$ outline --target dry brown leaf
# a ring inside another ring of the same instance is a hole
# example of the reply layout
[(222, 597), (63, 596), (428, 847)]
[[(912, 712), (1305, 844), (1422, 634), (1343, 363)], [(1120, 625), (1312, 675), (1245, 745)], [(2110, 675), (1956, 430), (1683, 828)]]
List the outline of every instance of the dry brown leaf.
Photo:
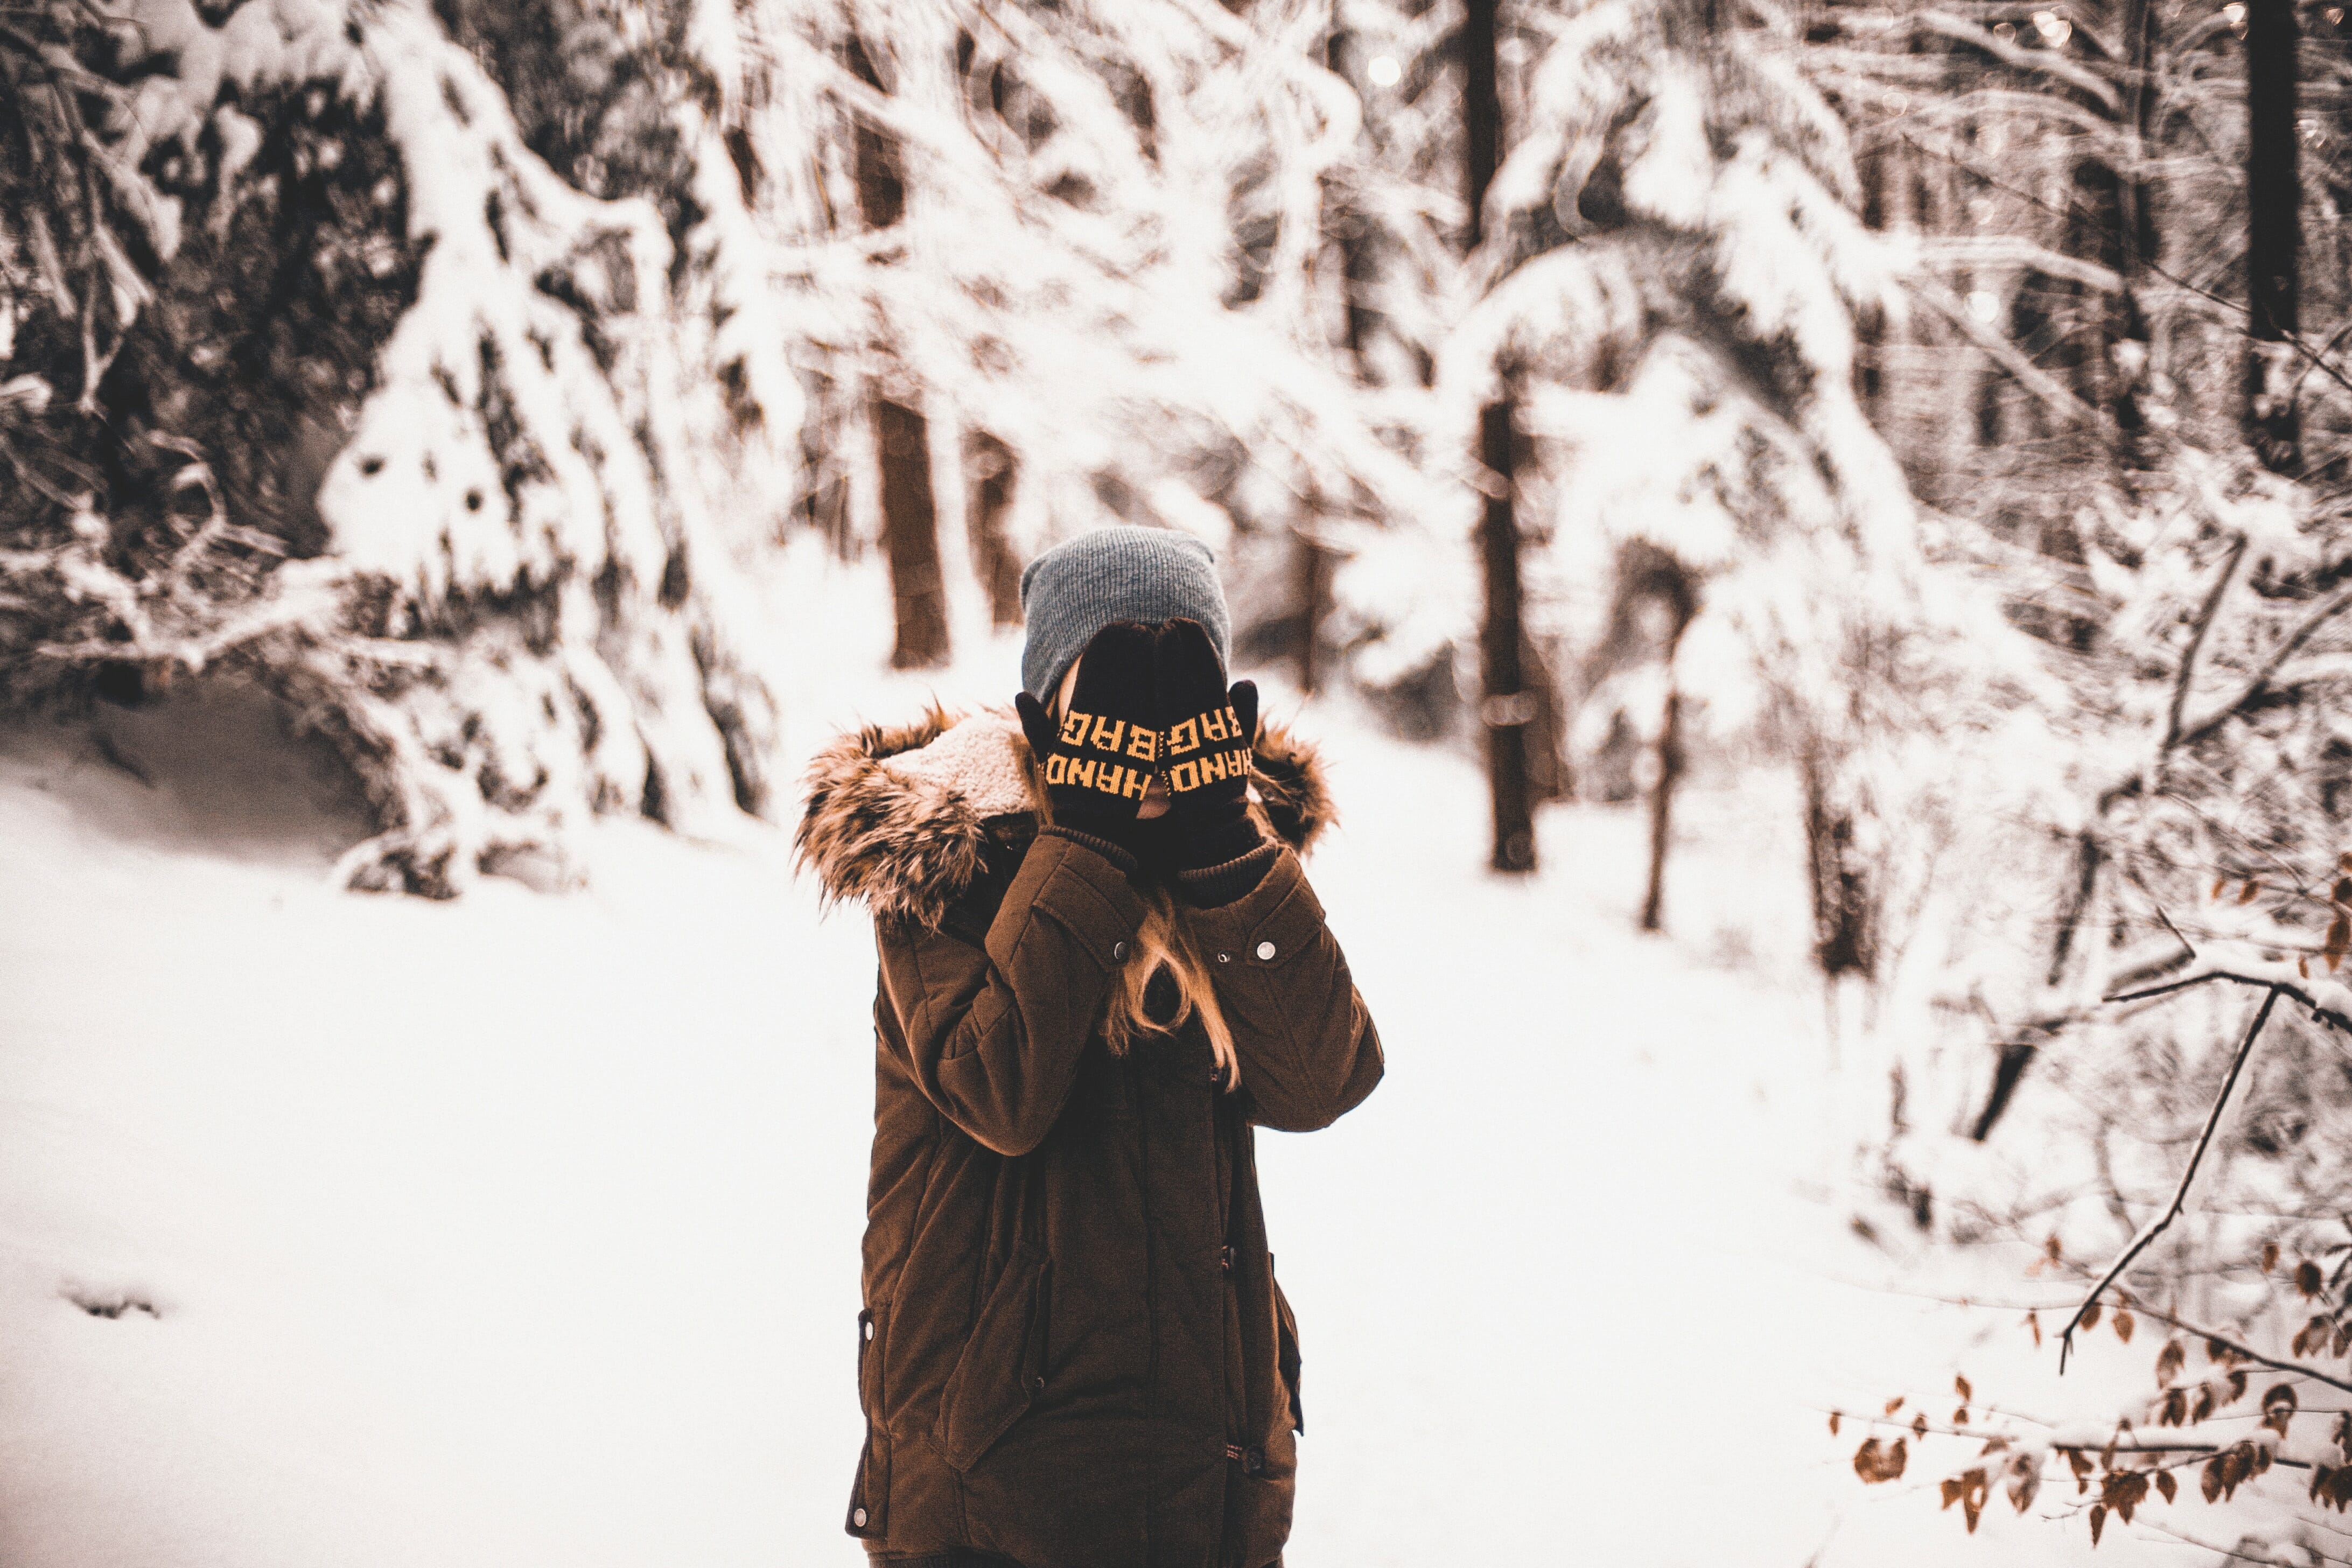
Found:
[(2024, 1320), (2024, 1324), (2029, 1327), (2032, 1332), (2034, 1343), (2037, 1349), (2042, 1345), (2042, 1336), (2038, 1319), (2038, 1311), (2029, 1310)]
[(1828, 1415), (1828, 1425), (1831, 1435), (1834, 1436), (1839, 1433), (1841, 1423), (1841, 1414), (1833, 1409)]
[(2087, 1454), (2078, 1448), (2066, 1448), (2062, 1450), (2079, 1483), (2083, 1481), (2092, 1473), (2093, 1464)]
[(2136, 1318), (2128, 1308), (2118, 1308), (2113, 1315), (2113, 1328), (2120, 1342), (2128, 1343), (2132, 1337), (2136, 1325)]
[(2157, 1471), (2154, 1479), (2154, 1484), (2165, 1501), (2169, 1504), (2176, 1497), (2178, 1487), (2177, 1479), (2169, 1469)]
[(2089, 1524), (2092, 1542), (2095, 1548), (2099, 1542), (2106, 1513), (2105, 1508), (2099, 1504), (2094, 1504), (2089, 1510)]
[(2331, 921), (2326, 933), (2323, 952), (2327, 967), (2331, 973), (2337, 969), (2348, 950), (2352, 950), (2352, 916), (2340, 910)]
[(2095, 1328), (2102, 1315), (2103, 1310), (2098, 1302), (2094, 1301), (2084, 1309), (2080, 1320), (2080, 1326), (2085, 1332)]
[(2185, 1365), (2186, 1351), (2181, 1341), (2176, 1337), (2168, 1341), (2157, 1358), (2155, 1374), (2158, 1388), (2169, 1387)]
[(1905, 1403), (1905, 1396), (1897, 1395), (1887, 1401), (1884, 1408), (1884, 1413), (1888, 1415), (1893, 1415)]
[(2282, 1383), (2272, 1387), (2263, 1394), (2262, 1400), (2263, 1415), (2261, 1425), (2275, 1431), (2283, 1437), (2286, 1436), (2292, 1417), (2299, 1407), (2295, 1390), (2292, 1385)]
[(2242, 906), (2253, 902), (2260, 893), (2260, 885), (2252, 879), (2247, 879), (2236, 901)]
[(1899, 1479), (1907, 1466), (1907, 1441), (1898, 1436), (1891, 1445), (1884, 1445), (1874, 1436), (1865, 1440), (1856, 1453), (1853, 1461), (1856, 1473), (1866, 1485)]
[(1972, 1396), (1971, 1385), (1966, 1376), (1956, 1373), (1954, 1384), (1956, 1392), (1963, 1403), (1969, 1401)]
[(1947, 1479), (1940, 1482), (1941, 1506), (1948, 1510), (1955, 1500), (1961, 1502), (1969, 1532), (1974, 1533), (1989, 1489), (1989, 1477), (1985, 1467), (1975, 1467), (1957, 1477)]
[(2131, 1521), (2135, 1509), (2146, 1497), (2149, 1489), (2148, 1478), (2145, 1472), (2135, 1470), (2116, 1470), (2106, 1476), (2102, 1488), (2102, 1502), (2127, 1523)]
[(2267, 1273), (2276, 1267), (2279, 1256), (2279, 1249), (2275, 1241), (2265, 1241), (2261, 1250), (2261, 1265), (2263, 1272)]
[(2317, 1263), (2306, 1258), (2298, 1262), (2294, 1278), (2296, 1289), (2306, 1299), (2315, 1298), (2319, 1294), (2323, 1285), (2323, 1274)]

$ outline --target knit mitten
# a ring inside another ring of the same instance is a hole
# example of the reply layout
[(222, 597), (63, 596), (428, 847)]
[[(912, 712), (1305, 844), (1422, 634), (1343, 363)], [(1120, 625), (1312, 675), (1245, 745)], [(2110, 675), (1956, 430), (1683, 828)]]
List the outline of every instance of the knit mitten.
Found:
[(1207, 631), (1196, 621), (1177, 617), (1160, 628), (1153, 653), (1155, 710), (1164, 742), (1163, 772), (1179, 826), (1179, 859), (1188, 870), (1221, 865), (1256, 848), (1262, 838), (1246, 808), (1247, 782), (1257, 723), (1257, 691), (1246, 679), (1226, 688), (1223, 668)]
[(1048, 801), (1055, 823), (1126, 847), (1153, 772), (1160, 743), (1152, 708), (1153, 632), (1139, 625), (1114, 622), (1098, 632), (1082, 653), (1068, 710), (1058, 721), (1026, 690), (1016, 697), (1016, 708), (1033, 753), (1044, 769)]

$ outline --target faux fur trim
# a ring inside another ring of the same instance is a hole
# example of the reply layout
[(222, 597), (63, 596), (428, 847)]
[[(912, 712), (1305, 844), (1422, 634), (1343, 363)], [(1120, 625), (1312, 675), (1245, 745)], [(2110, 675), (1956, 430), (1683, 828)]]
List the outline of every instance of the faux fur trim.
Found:
[[(934, 928), (984, 868), (990, 822), (1035, 812), (1027, 792), (1031, 761), (1025, 739), (1009, 710), (989, 709), (965, 716), (936, 707), (913, 723), (894, 726), (870, 725), (843, 735), (816, 753), (806, 774), (807, 804), (794, 838), (801, 864), (815, 874), (825, 900), (863, 902), (877, 917), (908, 920)], [(1335, 817), (1318, 749), (1273, 721), (1264, 721), (1251, 778), (1267, 826), (1304, 854)]]

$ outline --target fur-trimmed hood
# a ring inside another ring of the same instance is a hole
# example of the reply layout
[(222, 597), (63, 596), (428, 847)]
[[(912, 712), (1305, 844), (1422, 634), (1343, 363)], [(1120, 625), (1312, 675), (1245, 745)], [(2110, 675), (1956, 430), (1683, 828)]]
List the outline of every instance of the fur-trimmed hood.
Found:
[[(1034, 816), (1028, 744), (1010, 710), (992, 709), (963, 714), (935, 707), (915, 723), (868, 726), (843, 735), (818, 752), (807, 770), (808, 801), (794, 839), (802, 864), (814, 871), (826, 899), (864, 902), (877, 917), (902, 918), (937, 928), (951, 904), (982, 873), (992, 831)], [(1250, 782), (1271, 829), (1303, 853), (1334, 818), (1319, 752), (1278, 723), (1262, 721)]]

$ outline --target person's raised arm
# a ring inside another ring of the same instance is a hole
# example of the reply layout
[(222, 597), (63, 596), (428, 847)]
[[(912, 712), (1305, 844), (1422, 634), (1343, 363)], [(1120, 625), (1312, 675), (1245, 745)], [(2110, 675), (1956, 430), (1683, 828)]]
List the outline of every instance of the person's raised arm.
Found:
[[(1231, 867), (1184, 874), (1185, 890), (1192, 901), (1213, 903), (1192, 913), (1194, 932), (1206, 952), (1218, 1001), (1231, 1032), (1251, 1120), (1278, 1131), (1303, 1131), (1325, 1127), (1368, 1097), (1383, 1074), (1384, 1061), (1378, 1033), (1295, 852), (1269, 844)], [(1248, 888), (1225, 903), (1213, 901), (1239, 881)], [(1245, 863), (1264, 859), (1262, 869)]]
[(1002, 1154), (1019, 1155), (1037, 1146), (1058, 1118), (1118, 966), (1129, 957), (1146, 907), (1128, 878), (1131, 862), (1116, 845), (1050, 827), (1036, 838), (979, 943), (949, 929), (934, 932), (905, 922), (877, 928), (886, 1016), (880, 1022), (919, 1088), (940, 1112), (980, 1142)]
[(938, 932), (903, 924), (877, 930), (886, 1004), (911, 1076), (938, 1109), (974, 1138), (1000, 1152), (1018, 1155), (1036, 1147), (1057, 1119), (1118, 966), (1128, 959), (1145, 914), (1145, 903), (1129, 879), (1136, 865), (1127, 847), (1157, 757), (1158, 733), (1151, 721), (1153, 635), (1141, 626), (1116, 622), (1097, 633), (1073, 668), (1067, 708), (1055, 715), (1025, 690), (1015, 702), (1033, 756), (1041, 766), (1055, 825), (1041, 831), (982, 932), (952, 917)]

